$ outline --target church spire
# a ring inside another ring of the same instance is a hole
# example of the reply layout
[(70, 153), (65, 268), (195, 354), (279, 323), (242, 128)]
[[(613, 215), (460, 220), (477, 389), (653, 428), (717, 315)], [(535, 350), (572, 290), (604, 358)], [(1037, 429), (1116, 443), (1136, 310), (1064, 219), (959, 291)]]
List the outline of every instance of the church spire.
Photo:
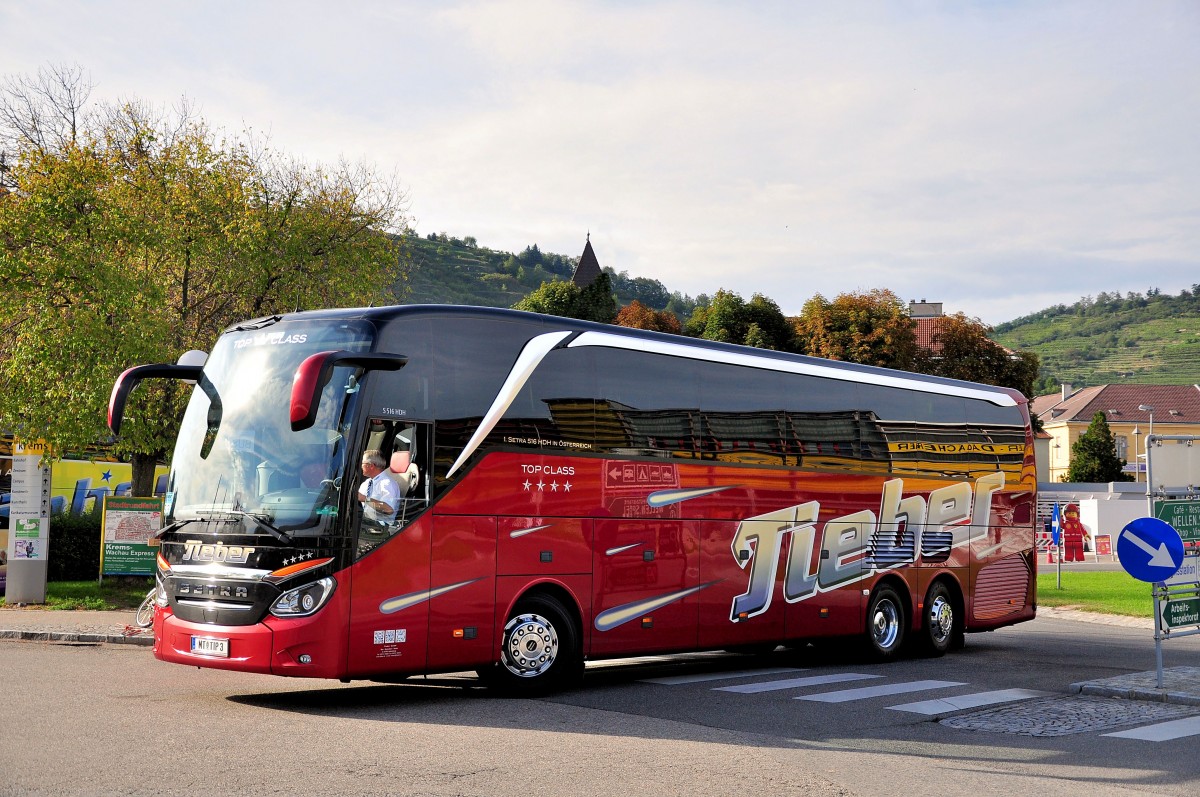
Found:
[(572, 276), (572, 282), (581, 289), (590, 285), (601, 275), (602, 271), (590, 243), (590, 228), (585, 241), (585, 247)]

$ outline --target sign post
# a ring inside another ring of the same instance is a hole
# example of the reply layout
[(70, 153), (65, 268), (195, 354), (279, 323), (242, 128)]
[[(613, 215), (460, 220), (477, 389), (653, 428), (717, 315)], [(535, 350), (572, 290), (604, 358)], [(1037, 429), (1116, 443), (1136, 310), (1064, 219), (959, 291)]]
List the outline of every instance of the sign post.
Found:
[[(1162, 648), (1162, 639), (1170, 634), (1171, 624), (1164, 618), (1163, 601), (1170, 607), (1170, 592), (1166, 582), (1178, 572), (1183, 562), (1184, 547), (1181, 537), (1171, 525), (1158, 518), (1146, 517), (1133, 520), (1124, 527), (1117, 540), (1117, 556), (1124, 569), (1134, 578), (1153, 584), (1157, 679), (1158, 689), (1163, 687)], [(1171, 610), (1172, 622), (1188, 616), (1191, 608), (1181, 605)], [(1198, 602), (1197, 617), (1200, 623), (1200, 602)]]
[(12, 604), (45, 604), (48, 567), (50, 489), (50, 470), (42, 464), (48, 461), (46, 446), (42, 443), (14, 442), (10, 508), (10, 524), (7, 548), (8, 561), (6, 583), (5, 602)]

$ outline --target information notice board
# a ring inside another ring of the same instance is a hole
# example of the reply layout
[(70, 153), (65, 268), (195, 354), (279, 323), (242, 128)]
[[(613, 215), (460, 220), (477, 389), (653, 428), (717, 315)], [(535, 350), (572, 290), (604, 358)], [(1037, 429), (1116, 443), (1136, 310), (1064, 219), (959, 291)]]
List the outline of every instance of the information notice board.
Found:
[(162, 498), (119, 496), (105, 496), (103, 508), (103, 527), (101, 553), (101, 575), (154, 575), (159, 542), (155, 536), (161, 528), (163, 505)]

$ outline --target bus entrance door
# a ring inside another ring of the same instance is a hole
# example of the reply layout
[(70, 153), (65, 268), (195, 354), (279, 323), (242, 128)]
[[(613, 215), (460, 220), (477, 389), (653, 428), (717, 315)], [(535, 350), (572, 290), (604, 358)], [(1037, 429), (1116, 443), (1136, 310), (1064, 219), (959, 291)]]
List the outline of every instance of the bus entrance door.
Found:
[(353, 568), (352, 575), (348, 648), (352, 676), (362, 677), (374, 674), (425, 671), (429, 636), (429, 620), (431, 539), (429, 515), (425, 515), (362, 556)]

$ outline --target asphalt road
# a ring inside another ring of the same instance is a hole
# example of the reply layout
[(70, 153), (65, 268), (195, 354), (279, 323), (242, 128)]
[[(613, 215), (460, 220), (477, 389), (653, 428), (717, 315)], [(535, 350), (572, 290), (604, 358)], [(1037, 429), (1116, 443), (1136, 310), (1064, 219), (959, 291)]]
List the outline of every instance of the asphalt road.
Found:
[[(1070, 695), (1071, 683), (1154, 669), (1153, 635), (1147, 630), (1041, 618), (1021, 626), (968, 638), (967, 648), (940, 659), (911, 659), (880, 666), (844, 652), (808, 649), (757, 657), (714, 654), (591, 665), (580, 689), (538, 700), (496, 699), (464, 675), (391, 685), (314, 682), (188, 668), (156, 662), (145, 647), (0, 641), (5, 686), (0, 737), (0, 794), (259, 794), (568, 795), (881, 794), (1036, 793), (1040, 795), (1194, 794), (1200, 782), (1199, 734), (1162, 742), (1106, 735), (1162, 723), (1163, 704)], [(1173, 639), (1164, 646), (1166, 667), (1200, 665), (1200, 640)], [(1021, 697), (977, 708), (953, 709), (996, 693)], [(1172, 707), (1183, 719), (1200, 714), (1200, 708)], [(943, 711), (930, 715), (929, 700), (942, 700)]]

